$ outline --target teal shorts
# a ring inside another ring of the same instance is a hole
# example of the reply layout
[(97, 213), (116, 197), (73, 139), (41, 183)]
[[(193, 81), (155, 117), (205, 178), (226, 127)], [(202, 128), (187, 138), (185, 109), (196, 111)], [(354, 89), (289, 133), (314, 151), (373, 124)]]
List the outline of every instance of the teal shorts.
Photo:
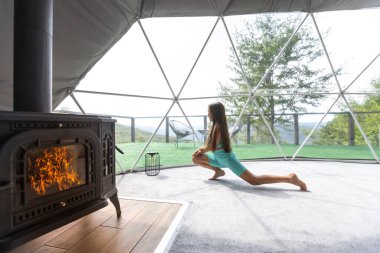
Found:
[(228, 168), (234, 173), (238, 176), (241, 176), (242, 173), (247, 170), (241, 163), (233, 152), (226, 153), (224, 150), (217, 150), (214, 152), (210, 152), (206, 153), (207, 158), (208, 156), (208, 161), (210, 165), (215, 167), (222, 168)]

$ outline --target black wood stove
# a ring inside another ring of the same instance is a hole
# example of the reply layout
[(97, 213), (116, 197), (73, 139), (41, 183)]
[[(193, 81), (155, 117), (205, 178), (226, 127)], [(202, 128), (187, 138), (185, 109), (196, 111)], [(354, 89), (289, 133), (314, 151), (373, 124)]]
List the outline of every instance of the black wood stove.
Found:
[(0, 112), (0, 225), (0, 248), (8, 248), (26, 241), (83, 216), (107, 205), (108, 197), (116, 207), (117, 215), (120, 215), (120, 207), (117, 196), (117, 190), (115, 186), (114, 128), (115, 120), (109, 118), (89, 116), (80, 116), (46, 113)]

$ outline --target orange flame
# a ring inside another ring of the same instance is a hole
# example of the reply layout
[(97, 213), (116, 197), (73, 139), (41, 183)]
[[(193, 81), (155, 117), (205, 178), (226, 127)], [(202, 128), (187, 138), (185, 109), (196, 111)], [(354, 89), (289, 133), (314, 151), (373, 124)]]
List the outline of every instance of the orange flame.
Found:
[[(46, 194), (46, 189), (54, 185), (57, 185), (59, 190), (62, 191), (68, 189), (73, 185), (82, 184), (81, 180), (79, 179), (78, 175), (71, 165), (73, 158), (70, 157), (67, 150), (67, 147), (54, 147), (50, 153), (47, 148), (43, 150), (43, 156), (34, 160), (34, 167), (29, 165), (29, 170), (31, 171), (31, 175), (29, 176), (32, 188), (40, 195)], [(29, 157), (29, 164), (32, 164)]]

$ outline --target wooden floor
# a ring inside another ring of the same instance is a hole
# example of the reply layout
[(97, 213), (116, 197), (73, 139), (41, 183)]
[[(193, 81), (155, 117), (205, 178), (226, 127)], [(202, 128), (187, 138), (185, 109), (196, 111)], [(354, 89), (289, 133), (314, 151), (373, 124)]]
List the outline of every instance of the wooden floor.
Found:
[(112, 253), (143, 252), (145, 253), (154, 252), (181, 208), (182, 204), (138, 200), (120, 199), (122, 211), (122, 216), (118, 219), (116, 216), (114, 207), (111, 203), (106, 207), (29, 242), (6, 253), (72, 253), (76, 252), (81, 253)]

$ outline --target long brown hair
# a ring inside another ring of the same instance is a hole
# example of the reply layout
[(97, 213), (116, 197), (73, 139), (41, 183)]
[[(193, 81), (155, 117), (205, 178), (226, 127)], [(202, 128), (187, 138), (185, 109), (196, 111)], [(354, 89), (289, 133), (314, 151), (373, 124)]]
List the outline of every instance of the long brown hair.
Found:
[(227, 122), (224, 105), (223, 104), (219, 102), (214, 102), (216, 103), (211, 103), (208, 107), (210, 120), (212, 121), (212, 125), (211, 130), (206, 143), (206, 146), (211, 147), (211, 150), (214, 151), (216, 150), (218, 134), (220, 134), (220, 142), (222, 143), (223, 149), (225, 152), (229, 152), (232, 150), (231, 148), (228, 127)]

